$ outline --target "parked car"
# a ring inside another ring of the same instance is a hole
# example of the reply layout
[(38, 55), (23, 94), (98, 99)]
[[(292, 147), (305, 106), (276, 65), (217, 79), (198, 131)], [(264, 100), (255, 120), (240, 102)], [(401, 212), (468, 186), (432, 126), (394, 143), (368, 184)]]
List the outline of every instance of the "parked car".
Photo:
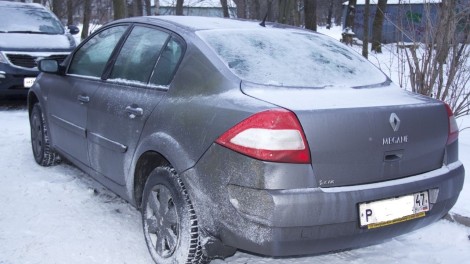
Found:
[(213, 258), (229, 256), (239, 249), (270, 256), (286, 256), (318, 253), (370, 245), (411, 231), (441, 219), (455, 203), (463, 186), (464, 168), (458, 157), (458, 128), (452, 112), (445, 103), (400, 89), (368, 61), (338, 41), (311, 31), (268, 23), (265, 27), (255, 22), (217, 18), (160, 16), (133, 18), (115, 21), (101, 28), (82, 43), (63, 64), (49, 59), (40, 60), (39, 68), (42, 72), (29, 92), (28, 103), (30, 117), (32, 148), (36, 162), (45, 167), (57, 163), (58, 155), (64, 157), (141, 210), (144, 236), (150, 253), (156, 263), (204, 263)]
[(37, 68), (37, 62), (39, 59), (46, 58), (54, 59), (62, 62), (65, 58), (76, 46), (75, 41), (71, 35), (79, 32), (78, 28), (74, 26), (69, 26), (69, 31), (65, 30), (61, 23), (53, 13), (40, 4), (29, 4), (16, 2), (0, 1), (0, 96), (5, 95), (27, 95), (28, 88), (32, 86), (39, 72)]

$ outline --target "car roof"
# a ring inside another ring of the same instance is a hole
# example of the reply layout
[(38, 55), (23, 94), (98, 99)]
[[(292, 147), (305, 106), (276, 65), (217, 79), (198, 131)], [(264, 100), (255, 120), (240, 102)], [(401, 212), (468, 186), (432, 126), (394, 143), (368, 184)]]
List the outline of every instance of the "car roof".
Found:
[[(127, 22), (135, 22), (148, 23), (160, 25), (163, 25), (169, 28), (178, 28), (193, 32), (201, 30), (226, 29), (260, 29), (264, 28), (260, 25), (260, 21), (237, 19), (229, 18), (213, 17), (191, 16), (145, 16), (143, 17), (139, 17), (127, 18), (116, 21), (112, 23)], [(266, 27), (271, 28), (289, 28), (297, 30), (304, 30), (300, 28), (271, 22), (266, 22)]]
[(155, 19), (161, 20), (178, 25), (192, 29), (196, 31), (198, 30), (217, 29), (243, 29), (247, 28), (251, 29), (256, 28), (261, 28), (260, 24), (253, 21), (233, 19), (216, 17), (187, 16), (156, 16)]

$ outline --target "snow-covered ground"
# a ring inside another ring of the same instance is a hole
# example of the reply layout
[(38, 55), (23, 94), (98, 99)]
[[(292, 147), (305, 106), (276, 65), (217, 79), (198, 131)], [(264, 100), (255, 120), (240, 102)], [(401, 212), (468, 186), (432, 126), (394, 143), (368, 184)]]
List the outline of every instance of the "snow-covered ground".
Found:
[[(36, 165), (31, 152), (28, 118), (24, 103), (15, 103), (12, 108), (10, 103), (0, 99), (0, 264), (60, 264), (64, 263), (77, 264), (88, 263), (138, 264), (152, 263), (147, 251), (141, 228), (140, 212), (112, 193), (102, 187), (88, 176), (71, 165), (65, 164), (47, 168)], [(240, 252), (225, 260), (214, 260), (214, 264), (229, 263), (273, 263), (281, 264), (331, 263), (335, 264), (348, 263), (470, 263), (470, 227), (442, 220), (434, 224), (409, 234), (398, 237), (378, 245), (337, 253), (306, 257), (274, 259), (262, 257)], [(470, 181), (467, 180), (458, 202), (451, 212), (470, 217)], [(460, 135), (460, 160), (470, 169), (470, 130), (464, 130)], [(461, 128), (470, 126), (470, 117), (458, 120)], [(340, 32), (338, 28), (325, 32), (334, 36), (339, 36)]]
[[(0, 264), (60, 264), (64, 263), (77, 264), (107, 264), (138, 264), (151, 263), (141, 230), (140, 213), (134, 208), (102, 187), (88, 176), (71, 165), (65, 164), (47, 168), (36, 165), (31, 152), (29, 128), (27, 112), (23, 104), (13, 109), (6, 109), (4, 101), (0, 101), (0, 256)], [(240, 252), (225, 260), (216, 260), (212, 263), (255, 263), (295, 263), (299, 264), (316, 263), (456, 263), (467, 263), (470, 258), (470, 228), (462, 225), (442, 220), (433, 225), (378, 245), (339, 253), (296, 258), (280, 259), (265, 258)], [(469, 216), (470, 200), (470, 185), (467, 181), (458, 203), (452, 211)], [(470, 129), (461, 133), (461, 159), (470, 169)]]

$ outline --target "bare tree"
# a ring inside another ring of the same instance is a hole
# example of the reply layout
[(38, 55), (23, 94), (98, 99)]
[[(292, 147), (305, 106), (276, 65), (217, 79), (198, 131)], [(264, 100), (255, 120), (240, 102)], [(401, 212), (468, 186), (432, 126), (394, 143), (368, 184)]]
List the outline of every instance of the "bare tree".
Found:
[(376, 11), (373, 23), (372, 33), (372, 37), (371, 41), (372, 45), (371, 50), (376, 52), (377, 53), (382, 53), (381, 45), (382, 39), (382, 35), (383, 23), (385, 15), (385, 12), (387, 4), (387, 0), (378, 0)]
[(144, 0), (145, 6), (145, 15), (149, 16), (152, 15), (151, 12), (151, 1), (149, 0)]
[(176, 3), (176, 9), (175, 11), (176, 15), (183, 15), (183, 8), (184, 0), (177, 0)]
[(296, 8), (297, 1), (295, 0), (281, 0), (279, 3), (279, 22), (283, 24), (297, 25), (299, 24), (297, 11)]
[(305, 24), (305, 28), (315, 31), (317, 31), (317, 0), (304, 0), (304, 9), (305, 17), (304, 15)]
[[(412, 91), (439, 99), (448, 103), (454, 112), (454, 116), (458, 117), (470, 114), (470, 59), (470, 6), (468, 2), (460, 2), (458, 6), (456, 0), (449, 0), (441, 2), (438, 20), (426, 19), (426, 29), (425, 36), (427, 36), (424, 43), (415, 42), (412, 46), (405, 49), (405, 54), (410, 72), (410, 83)], [(429, 12), (426, 16), (430, 16)]]
[(119, 19), (127, 17), (126, 16), (126, 1), (124, 0), (113, 0), (114, 20), (115, 18), (115, 20)]
[(369, 36), (369, 26), (370, 6), (370, 0), (365, 0), (364, 20), (364, 28), (362, 52), (362, 55), (366, 58), (368, 58), (368, 54)]
[(240, 18), (247, 18), (245, 10), (246, 10), (246, 1), (244, 0), (234, 0), (235, 3), (237, 7), (237, 17)]
[(93, 0), (85, 0), (83, 4), (84, 11), (83, 16), (83, 26), (81, 34), (81, 39), (86, 39), (84, 38), (88, 37), (89, 32), (89, 28), (91, 15), (91, 1)]
[(334, 3), (333, 1), (329, 1), (328, 10), (328, 12), (326, 24), (326, 28), (329, 29), (332, 27), (332, 21), (333, 11)]
[(143, 0), (134, 0), (136, 8), (136, 16), (142, 16), (144, 15), (143, 11), (144, 6), (143, 4)]
[(74, 5), (72, 0), (67, 0), (67, 24), (69, 25), (73, 25), (74, 23)]
[(353, 29), (355, 16), (356, 4), (357, 1), (355, 0), (349, 0), (347, 10), (345, 25), (345, 28), (350, 28), (352, 31)]
[(52, 0), (52, 10), (55, 15), (61, 20), (64, 18), (64, 13), (65, 15), (64, 8), (64, 2), (61, 0)]
[(143, 0), (133, 0), (131, 1), (126, 1), (127, 5), (127, 17), (142, 16), (143, 14)]
[(347, 10), (345, 26), (342, 35), (341, 43), (342, 42), (346, 44), (352, 45), (353, 41), (354, 34), (353, 32), (356, 9), (356, 5), (357, 1), (355, 0), (349, 0)]
[(229, 17), (229, 13), (228, 4), (227, 0), (220, 0), (223, 12), (223, 16), (227, 18)]

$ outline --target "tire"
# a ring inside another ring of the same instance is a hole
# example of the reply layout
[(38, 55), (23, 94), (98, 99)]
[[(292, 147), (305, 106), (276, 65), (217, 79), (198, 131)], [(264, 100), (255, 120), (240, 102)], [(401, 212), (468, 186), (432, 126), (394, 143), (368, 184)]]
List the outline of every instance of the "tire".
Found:
[(152, 171), (145, 185), (142, 204), (142, 222), (143, 230), (147, 246), (154, 261), (158, 264), (181, 264), (185, 263), (198, 264), (208, 263), (211, 261), (203, 255), (199, 239), (197, 216), (185, 187), (182, 181), (171, 167), (158, 167)]
[(44, 166), (49, 166), (54, 165), (60, 162), (60, 159), (58, 155), (50, 146), (50, 142), (49, 138), (48, 129), (41, 107), (39, 103), (35, 103), (32, 110), (30, 117), (31, 137), (32, 149), (35, 160), (39, 165)]

